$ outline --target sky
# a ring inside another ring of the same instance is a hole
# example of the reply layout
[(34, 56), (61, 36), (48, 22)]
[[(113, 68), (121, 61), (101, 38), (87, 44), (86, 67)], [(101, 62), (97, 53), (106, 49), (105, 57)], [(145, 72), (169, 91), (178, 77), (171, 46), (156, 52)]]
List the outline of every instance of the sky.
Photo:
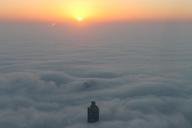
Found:
[(192, 1), (188, 0), (104, 0), (106, 1), (100, 0), (26, 0), (0, 0), (0, 19), (3, 20), (12, 20), (12, 21), (16, 20), (31, 21), (31, 20), (36, 21), (55, 21), (62, 22), (80, 19), (85, 19), (88, 21), (114, 21), (147, 20), (192, 20), (192, 12), (191, 8), (192, 4)]

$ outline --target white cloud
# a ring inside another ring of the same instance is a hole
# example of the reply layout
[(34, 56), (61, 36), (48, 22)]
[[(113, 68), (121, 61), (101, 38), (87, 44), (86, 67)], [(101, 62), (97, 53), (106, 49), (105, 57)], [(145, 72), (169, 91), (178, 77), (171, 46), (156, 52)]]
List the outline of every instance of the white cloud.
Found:
[[(189, 128), (191, 127), (192, 119), (192, 103), (191, 86), (187, 85), (179, 86), (181, 85), (167, 84), (167, 85), (162, 82), (162, 78), (158, 77), (151, 83), (151, 79), (138, 75), (138, 78), (134, 77), (136, 81), (131, 81), (130, 85), (126, 84), (125, 78), (129, 79), (129, 76), (125, 76), (114, 78), (108, 78), (104, 79), (98, 78), (84, 78), (67, 75), (61, 72), (42, 72), (38, 73), (22, 72), (17, 72), (13, 73), (1, 74), (0, 81), (1, 88), (0, 95), (1, 95), (0, 102), (0, 126), (4, 128), (10, 128), (14, 126), (16, 128), (40, 128), (44, 127), (49, 128), (55, 128), (53, 127), (62, 128), (66, 127), (69, 128), (94, 127), (101, 128), (112, 127), (116, 128), (124, 127), (137, 128), (141, 127), (146, 128), (150, 127), (165, 128), (172, 128), (170, 127), (178, 128), (182, 127)], [(98, 124), (90, 125), (86, 123), (86, 109), (92, 99), (95, 99), (100, 107), (101, 111), (101, 120)]]
[[(82, 34), (83, 38), (79, 35), (75, 38), (60, 25), (55, 26), (53, 30), (44, 26), (35, 28), (29, 25), (15, 25), (13, 32), (10, 25), (5, 26), (1, 25), (2, 31), (0, 43), (0, 128), (192, 128), (192, 113), (191, 58), (192, 54), (191, 45), (191, 36), (188, 36), (189, 32), (182, 31), (182, 35), (178, 36), (179, 30), (175, 34), (172, 30), (177, 24), (171, 26), (167, 33), (163, 29), (164, 25), (151, 26), (149, 25), (130, 25), (120, 24), (120, 30), (117, 34), (116, 29), (108, 29), (111, 27), (106, 25), (87, 28)], [(87, 124), (86, 119), (87, 114), (86, 112), (91, 100), (95, 100), (100, 108), (101, 113), (100, 122), (93, 124)], [(30, 28), (20, 30), (21, 26)], [(166, 35), (161, 41), (164, 33)], [(85, 40), (85, 35), (89, 35)], [(93, 37), (92, 41), (89, 37)], [(24, 37), (25, 30), (27, 31)], [(36, 31), (29, 31), (34, 29)]]

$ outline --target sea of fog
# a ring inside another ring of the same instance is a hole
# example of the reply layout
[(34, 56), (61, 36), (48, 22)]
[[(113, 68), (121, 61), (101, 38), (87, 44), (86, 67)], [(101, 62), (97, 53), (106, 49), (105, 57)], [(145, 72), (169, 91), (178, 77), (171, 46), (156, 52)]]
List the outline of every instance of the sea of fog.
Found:
[[(51, 23), (5, 23), (0, 23), (0, 128), (192, 128), (192, 23), (118, 23), (87, 25), (66, 25)], [(87, 124), (87, 108), (93, 99), (100, 108), (100, 122), (93, 124)]]

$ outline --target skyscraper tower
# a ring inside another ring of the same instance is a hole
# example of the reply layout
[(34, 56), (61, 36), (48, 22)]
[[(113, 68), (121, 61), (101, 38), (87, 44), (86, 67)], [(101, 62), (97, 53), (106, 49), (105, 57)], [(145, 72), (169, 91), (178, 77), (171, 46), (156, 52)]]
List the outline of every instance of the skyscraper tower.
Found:
[(87, 119), (88, 123), (95, 123), (99, 121), (99, 109), (95, 102), (96, 101), (92, 101), (90, 106), (88, 108), (88, 112)]

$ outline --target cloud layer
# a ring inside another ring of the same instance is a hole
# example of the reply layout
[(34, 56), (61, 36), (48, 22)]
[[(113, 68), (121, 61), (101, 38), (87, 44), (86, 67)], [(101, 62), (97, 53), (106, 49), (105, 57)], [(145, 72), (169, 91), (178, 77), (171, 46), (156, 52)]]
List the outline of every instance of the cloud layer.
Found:
[[(135, 26), (107, 26), (90, 28), (78, 35), (70, 35), (64, 28), (58, 27), (53, 28), (42, 26), (41, 31), (36, 28), (25, 28), (26, 26), (21, 30), (21, 26), (14, 30), (0, 31), (2, 37), (0, 41), (0, 127), (3, 128), (125, 128), (192, 128), (192, 77), (191, 63), (192, 49), (190, 32), (189, 28), (184, 25), (179, 29), (173, 25), (166, 34), (161, 25), (140, 25), (136, 24)], [(95, 124), (86, 124), (87, 109), (91, 100), (95, 100), (100, 108), (101, 113), (100, 117), (101, 121)], [(20, 33), (14, 34), (15, 30), (20, 30)], [(64, 37), (61, 36), (63, 31)]]
[[(1, 88), (0, 95), (1, 95), (0, 102), (0, 126), (4, 128), (9, 128), (13, 127), (18, 128), (44, 128), (42, 127), (51, 128), (63, 128), (65, 127), (70, 128), (93, 127), (97, 128), (116, 127), (122, 128), (123, 127), (137, 128), (141, 127), (145, 128), (149, 127), (166, 128), (172, 128), (170, 127), (178, 128), (182, 127), (189, 128), (192, 126), (192, 89), (191, 85), (180, 85), (180, 81), (175, 82), (170, 78), (164, 78), (148, 76), (135, 76), (134, 81), (129, 81), (129, 76), (109, 78), (83, 78), (75, 77), (59, 72), (44, 72), (40, 73), (19, 72), (15, 73), (1, 74), (0, 81)], [(86, 109), (91, 100), (96, 100), (101, 110), (101, 120), (98, 124), (90, 125), (86, 123)], [(166, 84), (165, 81), (173, 81), (171, 82)]]

